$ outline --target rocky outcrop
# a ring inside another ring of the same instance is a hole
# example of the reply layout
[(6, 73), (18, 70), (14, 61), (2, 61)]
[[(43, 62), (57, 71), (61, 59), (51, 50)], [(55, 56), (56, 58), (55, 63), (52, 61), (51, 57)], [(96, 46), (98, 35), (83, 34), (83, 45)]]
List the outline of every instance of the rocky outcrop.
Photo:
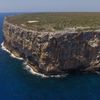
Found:
[(20, 57), (22, 57), (29, 62), (27, 63), (32, 67), (34, 71), (48, 75), (62, 74), (73, 72), (87, 71), (91, 71), (100, 70), (100, 32), (77, 32), (60, 31), (58, 32), (41, 32), (30, 30), (25, 29), (21, 27), (8, 22), (6, 19), (4, 22), (4, 44), (7, 49), (8, 49), (17, 56)]

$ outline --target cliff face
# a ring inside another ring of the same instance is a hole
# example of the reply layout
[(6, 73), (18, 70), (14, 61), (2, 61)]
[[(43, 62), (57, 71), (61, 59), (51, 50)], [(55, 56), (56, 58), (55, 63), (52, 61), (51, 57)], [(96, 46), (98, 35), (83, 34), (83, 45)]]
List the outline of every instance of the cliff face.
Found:
[(64, 32), (40, 32), (36, 31), (28, 30), (12, 24), (8, 22), (5, 19), (4, 26), (4, 44), (7, 49), (8, 49), (17, 56), (22, 57), (26, 60), (27, 60), (29, 65), (33, 68), (34, 71), (42, 73), (49, 75), (50, 74), (63, 74), (68, 72), (81, 71), (92, 71), (99, 70), (100, 66), (100, 32), (82, 32), (80, 33), (76, 32), (72, 33)]

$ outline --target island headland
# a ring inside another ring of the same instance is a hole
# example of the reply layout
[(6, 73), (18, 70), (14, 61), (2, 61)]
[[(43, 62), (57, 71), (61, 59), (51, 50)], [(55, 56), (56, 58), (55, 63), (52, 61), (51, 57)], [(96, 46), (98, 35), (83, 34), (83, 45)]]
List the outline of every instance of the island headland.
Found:
[(5, 17), (4, 22), (3, 30), (4, 34), (4, 46), (12, 53), (17, 57), (22, 57), (27, 63), (35, 72), (40, 73), (47, 75), (62, 75), (67, 73), (84, 72), (92, 72), (99, 71), (100, 69), (100, 13), (35, 13), (33, 14), (24, 14), (13, 16), (9, 16)]

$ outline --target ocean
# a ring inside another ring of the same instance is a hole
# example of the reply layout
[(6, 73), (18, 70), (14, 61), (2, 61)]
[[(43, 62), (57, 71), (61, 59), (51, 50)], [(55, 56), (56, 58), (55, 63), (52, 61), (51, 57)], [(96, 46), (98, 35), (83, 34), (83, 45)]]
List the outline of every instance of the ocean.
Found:
[[(25, 68), (25, 64), (24, 66), (23, 61), (17, 59), (10, 56), (10, 54), (1, 49), (1, 46), (0, 48), (0, 100), (100, 100), (100, 75), (92, 74), (79, 74), (69, 75), (65, 77), (57, 78), (49, 78), (43, 77), (45, 78), (35, 75), (34, 75), (27, 70)], [(0, 16), (0, 45), (3, 41), (3, 21), (4, 17), (10, 15), (15, 15), (12, 13), (1, 13)]]

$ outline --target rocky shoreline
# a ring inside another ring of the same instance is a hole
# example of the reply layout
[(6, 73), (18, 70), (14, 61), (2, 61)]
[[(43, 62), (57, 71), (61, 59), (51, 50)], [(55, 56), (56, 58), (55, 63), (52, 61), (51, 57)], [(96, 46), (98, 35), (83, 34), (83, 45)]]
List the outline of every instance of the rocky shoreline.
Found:
[(70, 32), (71, 31), (47, 32), (41, 32), (25, 29), (19, 26), (13, 24), (9, 22), (5, 19), (4, 23), (4, 27), (3, 32), (4, 30), (4, 46), (12, 53), (17, 57), (21, 57), (28, 62), (28, 63), (35, 72), (40, 73), (47, 75), (61, 75), (69, 73), (82, 72), (87, 71), (91, 72), (98, 71), (100, 70), (100, 32), (94, 31), (93, 33), (92, 31), (88, 32), (76, 32), (75, 30)]
[(28, 62), (23, 60), (25, 59), (22, 58), (17, 56), (12, 53), (4, 46), (4, 42), (2, 42), (1, 45), (1, 49), (9, 53), (11, 57), (16, 59), (24, 61), (23, 64), (24, 65), (24, 69), (31, 73), (31, 74), (42, 77), (43, 78), (58, 78), (65, 77), (69, 74), (57, 75), (47, 75), (40, 73), (39, 73), (34, 70), (33, 70), (32, 66), (27, 63)]

